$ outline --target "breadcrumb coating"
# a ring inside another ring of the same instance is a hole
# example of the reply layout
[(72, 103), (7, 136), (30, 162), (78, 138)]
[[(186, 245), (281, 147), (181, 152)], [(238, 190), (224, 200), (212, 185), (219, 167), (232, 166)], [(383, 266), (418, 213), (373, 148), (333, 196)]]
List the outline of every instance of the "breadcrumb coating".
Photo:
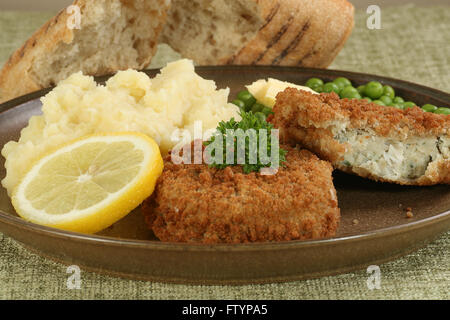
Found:
[(228, 167), (223, 170), (212, 168), (205, 164), (196, 165), (186, 164), (176, 165), (170, 162), (170, 158), (165, 158), (165, 169), (158, 182), (153, 196), (144, 202), (142, 209), (149, 226), (160, 240), (168, 242), (235, 243), (316, 239), (334, 236), (338, 227), (340, 216), (336, 193), (332, 180), (332, 167), (328, 162), (320, 160), (307, 150), (299, 150), (285, 146), (281, 146), (288, 151), (285, 167), (281, 167), (275, 175), (269, 176), (256, 173), (244, 174), (241, 166)]
[(347, 122), (350, 128), (362, 128), (371, 129), (378, 135), (385, 137), (392, 137), (403, 138), (408, 135), (423, 136), (432, 136), (445, 135), (450, 136), (450, 116), (436, 114), (424, 111), (418, 107), (403, 110), (392, 107), (386, 107), (371, 103), (366, 100), (352, 99), (340, 99), (336, 93), (323, 93), (319, 95), (291, 88), (289, 88), (277, 95), (277, 102), (274, 108), (275, 116), (272, 122), (278, 127), (284, 128), (293, 126), (323, 128), (327, 128), (336, 121)]

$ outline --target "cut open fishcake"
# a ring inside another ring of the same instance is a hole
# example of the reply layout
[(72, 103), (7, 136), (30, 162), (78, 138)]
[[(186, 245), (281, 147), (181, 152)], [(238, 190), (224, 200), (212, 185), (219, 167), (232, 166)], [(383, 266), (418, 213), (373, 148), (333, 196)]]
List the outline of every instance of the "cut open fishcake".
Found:
[[(13, 54), (0, 73), (0, 102), (4, 101), (44, 88), (54, 85), (75, 72), (81, 71), (89, 75), (102, 75), (130, 68), (140, 69), (147, 66), (155, 52), (159, 35), (165, 22), (167, 11), (170, 5), (170, 0), (77, 0), (73, 4), (72, 10), (63, 10), (43, 26), (19, 49)], [(79, 11), (79, 19), (76, 18)]]
[(362, 100), (341, 99), (334, 93), (317, 95), (294, 89), (288, 89), (277, 95), (277, 102), (273, 109), (274, 115), (271, 121), (275, 127), (280, 128), (280, 139), (286, 142), (298, 143), (316, 153), (323, 159), (330, 161), (335, 168), (375, 180), (407, 185), (421, 185), (450, 184), (450, 116), (425, 112), (417, 107), (404, 110), (379, 105)]

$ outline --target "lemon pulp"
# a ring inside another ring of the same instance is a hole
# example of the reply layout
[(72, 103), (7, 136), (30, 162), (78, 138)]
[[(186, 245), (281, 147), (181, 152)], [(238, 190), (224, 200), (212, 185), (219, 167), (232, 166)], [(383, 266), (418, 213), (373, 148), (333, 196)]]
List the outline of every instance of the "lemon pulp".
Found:
[(13, 193), (12, 202), (18, 214), (27, 220), (40, 224), (68, 230), (89, 233), (97, 232), (109, 226), (127, 214), (136, 207), (152, 193), (157, 179), (161, 173), (163, 165), (159, 148), (153, 140), (142, 134), (134, 133), (93, 135), (76, 141), (57, 150), (39, 160), (26, 174)]

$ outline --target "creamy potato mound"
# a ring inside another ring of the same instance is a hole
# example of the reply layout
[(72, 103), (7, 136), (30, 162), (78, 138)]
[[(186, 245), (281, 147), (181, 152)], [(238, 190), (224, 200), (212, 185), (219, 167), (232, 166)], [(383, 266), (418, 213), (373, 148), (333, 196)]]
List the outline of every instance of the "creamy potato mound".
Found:
[(176, 129), (188, 129), (193, 137), (194, 121), (202, 120), (203, 132), (209, 129), (214, 129), (221, 120), (240, 119), (237, 106), (228, 103), (229, 89), (217, 90), (214, 81), (206, 80), (196, 74), (191, 60), (180, 60), (169, 64), (152, 80), (144, 73), (132, 70), (121, 71), (107, 81), (106, 85), (98, 85), (92, 77), (86, 76), (80, 72), (59, 83), (57, 87), (41, 99), (43, 115), (31, 117), (27, 127), (22, 130), (19, 142), (10, 141), (3, 147), (2, 154), (6, 160), (5, 165), (7, 174), (2, 183), (10, 195), (31, 164), (43, 155), (77, 138), (94, 133), (134, 131), (149, 135), (159, 144), (163, 156), (178, 142), (172, 141), (171, 136)]

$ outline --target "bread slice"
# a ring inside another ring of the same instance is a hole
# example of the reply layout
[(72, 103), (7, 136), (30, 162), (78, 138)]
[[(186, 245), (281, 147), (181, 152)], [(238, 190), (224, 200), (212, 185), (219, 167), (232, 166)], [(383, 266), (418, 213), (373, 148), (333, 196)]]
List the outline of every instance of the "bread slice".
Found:
[(194, 60), (199, 65), (243, 64), (303, 66), (323, 68), (329, 66), (343, 46), (350, 34), (354, 24), (354, 7), (346, 0), (189, 0), (173, 0), (163, 32), (160, 40), (166, 43), (184, 56)]
[(76, 20), (74, 11), (63, 10), (39, 29), (24, 45), (13, 54), (0, 73), (0, 102), (8, 100), (34, 91), (54, 85), (71, 74), (80, 70), (89, 75), (102, 75), (124, 69), (133, 68), (139, 69), (148, 65), (156, 49), (157, 40), (165, 22), (167, 11), (170, 5), (170, 0), (78, 0), (72, 3), (80, 9), (80, 29), (70, 27)]

